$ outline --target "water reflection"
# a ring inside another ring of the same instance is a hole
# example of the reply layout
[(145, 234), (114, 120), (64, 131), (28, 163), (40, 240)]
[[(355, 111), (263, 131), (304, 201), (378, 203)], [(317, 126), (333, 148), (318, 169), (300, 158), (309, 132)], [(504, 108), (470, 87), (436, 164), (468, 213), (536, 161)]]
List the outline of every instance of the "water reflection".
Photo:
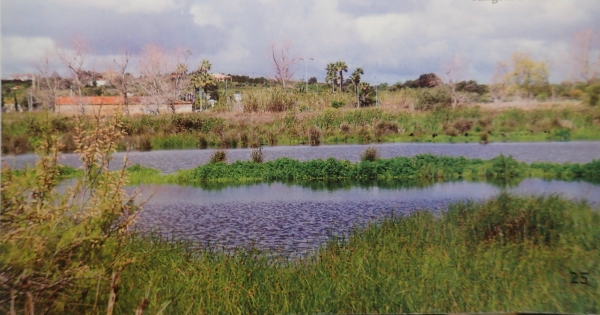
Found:
[(248, 246), (254, 245), (262, 249), (280, 249), (284, 251), (305, 253), (315, 249), (332, 235), (346, 235), (352, 228), (393, 215), (403, 214), (420, 209), (439, 212), (453, 202), (464, 200), (479, 200), (494, 197), (503, 190), (525, 195), (558, 194), (568, 199), (584, 199), (595, 205), (600, 204), (600, 186), (590, 183), (535, 179), (526, 179), (511, 187), (484, 182), (455, 181), (451, 182), (404, 182), (400, 181), (342, 182), (310, 182), (298, 184), (275, 182), (222, 187), (215, 189), (169, 185), (141, 185), (142, 198), (154, 193), (141, 216), (137, 228), (144, 230), (157, 230), (167, 237), (184, 238), (204, 244), (219, 244), (226, 247)]

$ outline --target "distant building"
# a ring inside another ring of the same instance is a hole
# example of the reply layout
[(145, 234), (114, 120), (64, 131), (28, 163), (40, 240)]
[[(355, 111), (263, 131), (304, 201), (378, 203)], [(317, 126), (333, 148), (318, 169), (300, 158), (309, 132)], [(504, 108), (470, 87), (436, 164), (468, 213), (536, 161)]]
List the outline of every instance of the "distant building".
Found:
[(226, 75), (218, 73), (214, 73), (216, 74), (211, 74), (216, 81), (219, 82), (224, 82), (228, 80), (231, 82), (232, 78), (231, 76)]

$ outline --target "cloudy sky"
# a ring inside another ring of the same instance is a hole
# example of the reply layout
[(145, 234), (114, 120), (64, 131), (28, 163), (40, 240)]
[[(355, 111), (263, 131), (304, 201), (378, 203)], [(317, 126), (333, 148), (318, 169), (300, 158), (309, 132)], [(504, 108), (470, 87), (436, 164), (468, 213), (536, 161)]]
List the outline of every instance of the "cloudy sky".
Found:
[[(270, 44), (290, 43), (293, 55), (314, 59), (307, 63), (308, 76), (324, 80), (326, 63), (342, 60), (351, 68), (362, 67), (365, 71), (365, 79), (373, 83), (404, 81), (429, 72), (439, 73), (442, 65), (455, 56), (466, 61), (465, 76), (483, 82), (490, 82), (497, 60), (507, 60), (514, 51), (528, 51), (537, 59), (549, 62), (553, 81), (563, 80), (567, 70), (564, 64), (574, 34), (585, 28), (600, 30), (600, 0), (218, 0), (2, 0), (1, 23), (2, 78), (10, 78), (13, 74), (35, 72), (34, 62), (55, 46), (67, 47), (75, 35), (90, 41), (90, 50), (86, 68), (100, 70), (110, 68), (112, 57), (125, 49), (135, 54), (130, 69), (135, 73), (138, 63), (135, 57), (145, 45), (156, 44), (170, 50), (189, 49), (192, 53), (188, 61), (190, 68), (195, 69), (199, 60), (206, 58), (212, 62), (214, 72), (259, 76), (271, 75)], [(304, 78), (305, 63), (300, 61), (296, 78)]]

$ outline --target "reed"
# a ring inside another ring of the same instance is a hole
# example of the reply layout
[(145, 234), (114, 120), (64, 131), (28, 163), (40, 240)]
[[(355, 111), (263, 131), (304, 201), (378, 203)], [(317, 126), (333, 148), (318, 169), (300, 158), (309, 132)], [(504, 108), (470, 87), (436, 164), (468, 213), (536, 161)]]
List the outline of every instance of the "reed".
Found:
[[(502, 141), (545, 141), (600, 140), (600, 107), (569, 107), (543, 108), (532, 110), (511, 109), (497, 110), (469, 107), (453, 109), (444, 108), (424, 111), (417, 111), (382, 102), (382, 106), (375, 108), (355, 108), (347, 106), (335, 109), (329, 105), (336, 98), (343, 99), (344, 94), (331, 94), (324, 93), (315, 95), (285, 91), (255, 91), (258, 107), (246, 113), (210, 112), (184, 114), (128, 117), (124, 119), (122, 127), (125, 134), (120, 149), (146, 149), (193, 148), (198, 147), (198, 138), (206, 139), (208, 147), (242, 147), (249, 144), (244, 140), (250, 140), (264, 144), (293, 144), (310, 143), (308, 131), (315, 126), (321, 131), (320, 143), (421, 142), (481, 142), (480, 134), (487, 133), (487, 142)], [(72, 144), (74, 126), (68, 117), (53, 114), (33, 113), (6, 113), (2, 118), (2, 149), (4, 154), (30, 152), (44, 133), (58, 133), (66, 144)], [(400, 102), (405, 96), (389, 94), (390, 102)], [(50, 120), (50, 127), (45, 127), (41, 123), (45, 116)], [(243, 139), (243, 135), (250, 137), (252, 133), (256, 134), (256, 139)], [(65, 145), (63, 151), (73, 150), (73, 145)], [(146, 139), (150, 139), (150, 147)], [(324, 101), (327, 105), (320, 105)]]
[[(599, 311), (597, 270), (600, 257), (600, 215), (586, 203), (567, 201), (555, 196), (522, 198), (505, 194), (491, 200), (477, 203), (468, 202), (455, 204), (439, 215), (423, 211), (388, 218), (353, 231), (345, 238), (334, 238), (314, 254), (300, 258), (288, 257), (251, 248), (240, 248), (227, 252), (216, 246), (199, 248), (188, 242), (149, 236), (139, 238), (129, 243), (127, 250), (135, 255), (138, 263), (124, 271), (122, 279), (123, 292), (116, 307), (123, 312), (128, 312), (138, 306), (141, 295), (149, 300), (148, 312), (153, 313), (166, 305), (165, 313), (199, 313), (424, 313), (505, 312), (595, 313)], [(588, 284), (572, 284), (571, 271), (588, 272)]]

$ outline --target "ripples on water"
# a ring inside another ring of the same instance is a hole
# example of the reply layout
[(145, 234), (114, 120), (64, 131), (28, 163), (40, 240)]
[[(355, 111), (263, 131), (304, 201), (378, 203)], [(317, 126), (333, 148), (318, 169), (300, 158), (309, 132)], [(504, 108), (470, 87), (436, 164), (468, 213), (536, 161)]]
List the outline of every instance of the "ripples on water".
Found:
[[(191, 240), (199, 245), (216, 244), (225, 248), (256, 246), (260, 249), (271, 250), (280, 250), (284, 253), (304, 255), (315, 250), (333, 235), (347, 236), (353, 227), (361, 227), (370, 222), (376, 222), (386, 217), (403, 215), (416, 210), (426, 210), (436, 212), (446, 209), (450, 203), (467, 200), (478, 200), (490, 198), (500, 193), (504, 188), (481, 182), (456, 181), (456, 182), (437, 183), (424, 187), (407, 188), (399, 181), (396, 189), (388, 181), (385, 189), (372, 184), (372, 186), (330, 190), (276, 183), (231, 187), (211, 191), (198, 188), (168, 185), (160, 186), (142, 186), (142, 194), (147, 196), (154, 192), (154, 196), (145, 207), (138, 223), (138, 229), (157, 231), (170, 238)], [(594, 204), (600, 204), (600, 186), (583, 182), (546, 181), (539, 179), (527, 179), (507, 191), (528, 195), (559, 194), (568, 199), (585, 199)]]

